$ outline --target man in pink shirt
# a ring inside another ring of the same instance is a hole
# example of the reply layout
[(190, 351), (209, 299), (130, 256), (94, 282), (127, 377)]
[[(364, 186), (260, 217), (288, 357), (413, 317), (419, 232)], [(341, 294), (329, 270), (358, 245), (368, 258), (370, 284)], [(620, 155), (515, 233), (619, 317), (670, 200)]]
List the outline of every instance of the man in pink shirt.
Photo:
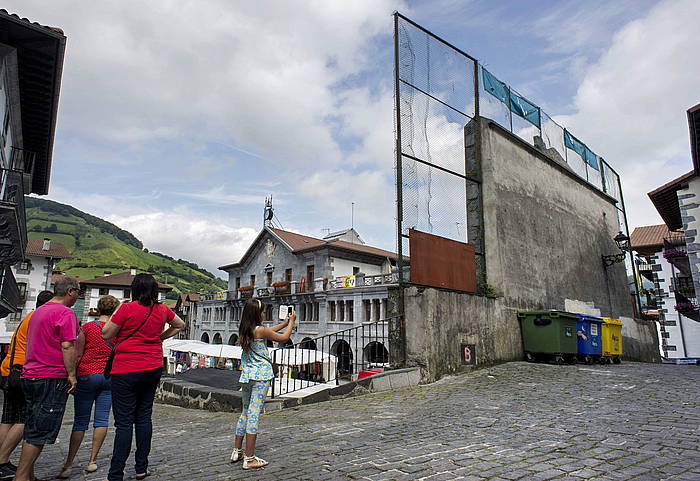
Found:
[(63, 276), (56, 280), (53, 299), (35, 310), (27, 334), (27, 351), (22, 378), (22, 386), (27, 402), (23, 447), (14, 481), (35, 481), (34, 465), (42, 451), (45, 444), (53, 444), (59, 433), (69, 393), (73, 392), (77, 383), (75, 347), (79, 325), (75, 314), (71, 308), (79, 297), (80, 285), (74, 277)]

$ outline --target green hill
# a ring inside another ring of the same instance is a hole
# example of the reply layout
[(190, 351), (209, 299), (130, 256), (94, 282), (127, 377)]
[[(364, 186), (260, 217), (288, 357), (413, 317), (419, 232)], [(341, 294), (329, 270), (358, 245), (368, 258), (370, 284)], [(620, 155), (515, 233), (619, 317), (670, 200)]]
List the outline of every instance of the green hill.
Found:
[(226, 282), (193, 263), (155, 252), (149, 252), (135, 236), (111, 223), (81, 211), (71, 206), (33, 197), (26, 197), (26, 203), (28, 238), (33, 239), (48, 238), (64, 245), (72, 255), (71, 259), (62, 260), (57, 264), (57, 268), (67, 273), (84, 279), (88, 279), (103, 275), (106, 270), (114, 274), (135, 267), (140, 270), (153, 273), (158, 280), (174, 287), (174, 292), (167, 297), (173, 298), (179, 293), (192, 293), (218, 291), (226, 288)]

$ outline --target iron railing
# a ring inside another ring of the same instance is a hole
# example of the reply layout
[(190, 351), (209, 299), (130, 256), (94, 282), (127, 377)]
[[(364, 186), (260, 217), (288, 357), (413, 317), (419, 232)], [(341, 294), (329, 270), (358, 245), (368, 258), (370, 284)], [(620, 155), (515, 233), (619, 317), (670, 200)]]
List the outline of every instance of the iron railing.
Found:
[(306, 338), (300, 342), (270, 351), (275, 377), (272, 383), (271, 398), (327, 383), (356, 380), (360, 372), (371, 367), (391, 367), (389, 343), (389, 322), (396, 317), (391, 317), (381, 320), (367, 323), (312, 339)]

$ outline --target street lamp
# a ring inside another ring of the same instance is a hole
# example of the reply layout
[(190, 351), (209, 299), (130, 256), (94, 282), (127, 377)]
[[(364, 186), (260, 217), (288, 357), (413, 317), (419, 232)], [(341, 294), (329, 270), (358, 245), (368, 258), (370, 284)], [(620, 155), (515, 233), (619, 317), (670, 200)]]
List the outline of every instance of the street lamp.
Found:
[(630, 249), (630, 241), (629, 237), (624, 234), (620, 231), (613, 239), (620, 251), (619, 253), (610, 255), (603, 255), (602, 260), (605, 268), (624, 261), (626, 254)]

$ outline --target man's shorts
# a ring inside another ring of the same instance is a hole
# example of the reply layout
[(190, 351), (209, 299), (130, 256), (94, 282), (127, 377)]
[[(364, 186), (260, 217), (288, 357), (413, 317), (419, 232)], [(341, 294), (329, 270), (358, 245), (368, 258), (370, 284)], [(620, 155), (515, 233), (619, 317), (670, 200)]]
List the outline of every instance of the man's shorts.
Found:
[(25, 422), (26, 400), (21, 386), (15, 389), (10, 389), (4, 392), (3, 407), (2, 416), (0, 420), (1, 424), (22, 424)]
[(24, 440), (31, 444), (38, 445), (53, 444), (56, 440), (60, 430), (67, 402), (69, 384), (66, 379), (40, 378), (22, 378), (22, 384), (27, 404), (24, 434)]

